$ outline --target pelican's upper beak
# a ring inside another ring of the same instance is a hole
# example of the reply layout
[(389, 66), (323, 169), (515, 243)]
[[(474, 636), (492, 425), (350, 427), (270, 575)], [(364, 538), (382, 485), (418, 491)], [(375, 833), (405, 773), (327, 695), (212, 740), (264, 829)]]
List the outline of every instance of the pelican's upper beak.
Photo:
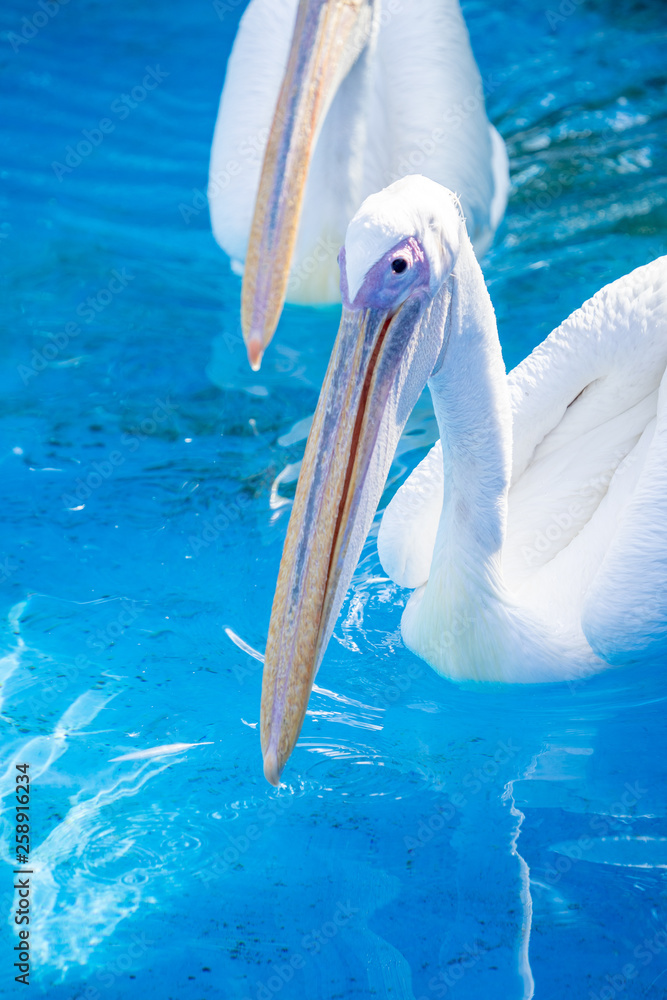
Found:
[(371, 33), (373, 0), (300, 0), (291, 47), (265, 154), (250, 235), (243, 281), (241, 314), (243, 334), (251, 367), (258, 371), (264, 352), (274, 333), (283, 307), (299, 224), (308, 170), (318, 134), (337, 89), (366, 44)]
[(300, 733), (312, 685), (371, 523), (405, 422), (434, 367), (439, 346), (425, 341), (422, 300), (409, 298), (394, 314), (377, 309), (353, 310), (344, 307), (340, 327), (306, 447), (284, 549), (272, 611), (264, 667), (261, 713), (261, 735), (265, 776), (275, 786)]

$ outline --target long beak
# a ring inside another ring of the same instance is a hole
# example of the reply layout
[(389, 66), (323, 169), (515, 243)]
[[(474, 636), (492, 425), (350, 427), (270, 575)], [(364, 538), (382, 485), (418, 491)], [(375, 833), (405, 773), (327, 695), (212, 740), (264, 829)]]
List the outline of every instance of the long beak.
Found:
[(266, 149), (250, 235), (243, 280), (241, 314), (243, 333), (252, 370), (259, 370), (263, 353), (273, 336), (283, 307), (299, 224), (308, 171), (319, 131), (338, 87), (367, 42), (371, 29), (373, 0), (300, 0), (289, 57)]
[(313, 682), (373, 518), (402, 428), (431, 371), (428, 360), (418, 384), (404, 388), (419, 336), (421, 304), (409, 300), (394, 315), (378, 310), (352, 311), (344, 307), (338, 335), (309, 436), (283, 552), (270, 623), (263, 678), (261, 714), (261, 736), (265, 777), (275, 786), (299, 735)]

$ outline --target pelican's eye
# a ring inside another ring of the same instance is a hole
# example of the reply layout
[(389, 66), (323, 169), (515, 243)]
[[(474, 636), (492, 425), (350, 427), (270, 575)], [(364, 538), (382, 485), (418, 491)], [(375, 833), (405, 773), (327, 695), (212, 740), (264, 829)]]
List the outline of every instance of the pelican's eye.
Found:
[(391, 267), (393, 271), (398, 274), (402, 273), (406, 270), (407, 266), (406, 260), (402, 258), (397, 258), (392, 261)]

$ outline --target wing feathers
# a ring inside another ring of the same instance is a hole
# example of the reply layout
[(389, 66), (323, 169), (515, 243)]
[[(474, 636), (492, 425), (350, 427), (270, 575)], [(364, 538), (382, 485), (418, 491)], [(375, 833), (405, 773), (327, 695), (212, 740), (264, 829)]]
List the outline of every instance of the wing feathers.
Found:
[[(508, 532), (503, 554), (506, 581), (528, 606), (584, 632), (595, 654), (609, 662), (626, 661), (667, 646), (667, 257), (660, 258), (604, 288), (572, 315), (508, 376), (514, 419), (514, 474), (508, 502)], [(396, 494), (384, 516), (378, 541), (381, 560), (387, 573), (401, 585), (416, 588), (427, 581), (444, 496), (442, 454), (439, 442)]]
[(383, 516), (378, 536), (378, 553), (384, 570), (390, 578), (401, 586), (416, 589), (428, 580), (439, 521), (443, 503), (443, 467), (441, 443), (438, 441), (395, 494)]
[(565, 446), (583, 433), (632, 407), (658, 387), (667, 363), (667, 257), (662, 257), (605, 286), (550, 334), (508, 377), (514, 417), (513, 442), (513, 483), (523, 473), (541, 445), (543, 452)]
[(621, 513), (617, 527), (584, 602), (581, 626), (595, 654), (612, 663), (625, 662), (667, 650), (667, 375), (661, 387), (656, 425), (636, 488)]

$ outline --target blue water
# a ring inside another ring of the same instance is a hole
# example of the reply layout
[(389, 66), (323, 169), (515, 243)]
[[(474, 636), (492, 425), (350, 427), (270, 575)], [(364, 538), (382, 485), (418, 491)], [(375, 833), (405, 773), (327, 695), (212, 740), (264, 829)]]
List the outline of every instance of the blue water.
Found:
[[(259, 377), (247, 371), (238, 322), (240, 283), (211, 237), (203, 201), (210, 141), (225, 65), (243, 3), (206, 3), (70, 0), (24, 45), (13, 38), (40, 7), (7, 0), (0, 11), (3, 143), (0, 197), (0, 252), (3, 287), (0, 434), (3, 498), (0, 550), (2, 789), (13, 807), (14, 763), (29, 761), (32, 775), (32, 989), (55, 1000), (238, 1000), (359, 998), (495, 1000), (633, 998), (667, 996), (666, 682), (661, 664), (609, 671), (585, 683), (535, 688), (462, 688), (442, 680), (403, 648), (398, 625), (407, 594), (384, 579), (371, 534), (324, 661), (302, 735), (279, 791), (263, 781), (257, 729), (263, 648), (297, 464), (337, 323), (337, 309), (287, 309)], [(514, 185), (508, 213), (485, 267), (509, 367), (600, 286), (667, 250), (667, 10), (658, 0), (542, 4), (542, 0), (519, 0), (509, 7), (476, 0), (464, 5), (493, 118), (509, 145)], [(410, 421), (383, 503), (433, 440), (433, 422), (424, 404)], [(13, 875), (2, 863), (0, 992), (13, 997)], [(111, 762), (132, 751), (174, 743), (203, 744), (169, 756)], [(84, 129), (98, 142), (79, 164), (59, 168)], [(130, 107), (121, 96), (141, 87), (150, 68), (152, 89)], [(3, 859), (9, 861), (12, 810), (2, 819)]]

